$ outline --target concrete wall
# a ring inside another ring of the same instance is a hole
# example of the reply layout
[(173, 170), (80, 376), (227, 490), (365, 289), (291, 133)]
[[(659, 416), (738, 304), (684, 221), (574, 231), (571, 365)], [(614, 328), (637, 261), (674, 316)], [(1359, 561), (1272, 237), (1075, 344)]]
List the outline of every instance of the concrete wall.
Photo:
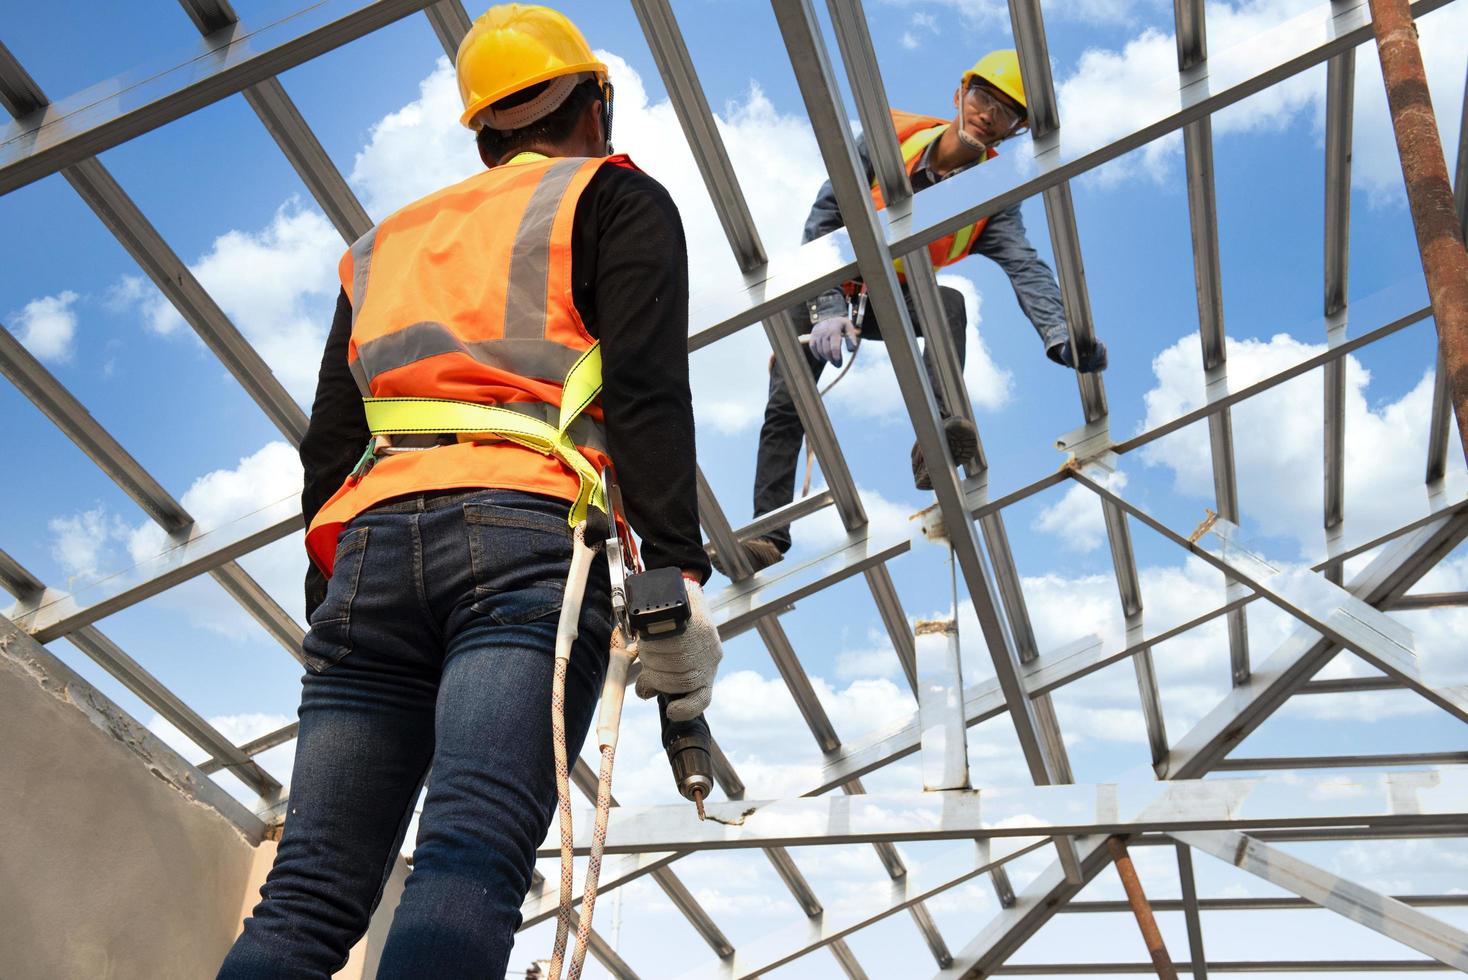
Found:
[[(253, 906), (276, 854), (275, 842), (261, 839), (265, 827), (254, 815), (4, 617), (0, 616), (0, 839), (0, 980), (195, 980), (212, 977)], [(367, 934), (357, 945), (336, 980), (372, 980), (408, 870), (399, 857)]]
[(5, 803), (0, 825), (0, 976), (7, 980), (50, 980), (54, 978), (198, 978), (212, 976), (237, 931), (241, 898), (255, 858), (255, 846), (238, 825), (205, 801), (213, 788), (194, 782), (196, 771), (117, 707), (8, 622), (0, 618), (0, 799)]

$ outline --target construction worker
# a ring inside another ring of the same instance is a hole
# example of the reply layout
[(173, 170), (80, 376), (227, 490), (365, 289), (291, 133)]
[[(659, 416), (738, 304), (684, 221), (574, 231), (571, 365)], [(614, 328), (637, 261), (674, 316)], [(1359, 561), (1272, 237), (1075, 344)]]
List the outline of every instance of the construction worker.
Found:
[[(893, 123), (914, 193), (997, 156), (995, 146), (1027, 129), (1027, 106), (1016, 51), (1002, 50), (988, 53), (963, 75), (953, 97), (957, 115), (951, 120), (893, 110)], [(1097, 341), (1090, 351), (1073, 351), (1055, 275), (1029, 243), (1018, 204), (940, 239), (928, 247), (935, 267), (942, 269), (976, 252), (996, 261), (1008, 275), (1022, 311), (1038, 331), (1047, 356), (1056, 363), (1085, 372), (1104, 370), (1107, 360), (1105, 345)], [(791, 502), (799, 453), (804, 431), (779, 365), (772, 365), (765, 417), (759, 440), (753, 503), (756, 517)], [(859, 284), (852, 282), (819, 295), (793, 316), (802, 331), (810, 330), (806, 359), (815, 378), (827, 363), (841, 367), (843, 346), (854, 353), (858, 339), (881, 340), (881, 326), (868, 311), (858, 330), (847, 298)], [(975, 427), (943, 403), (933, 351), (928, 346), (923, 357), (942, 411), (950, 450), (958, 466), (974, 459), (979, 441)], [(829, 180), (822, 188), (805, 223), (802, 242), (809, 242), (844, 226), (844, 222)], [(791, 544), (788, 526), (743, 543), (755, 571), (779, 561)], [(946, 322), (961, 362), (965, 353), (966, 315), (962, 294), (949, 287), (940, 287)], [(864, 137), (856, 143), (878, 210), (885, 206)], [(927, 464), (915, 443), (910, 456), (915, 486), (922, 491), (932, 489)], [(904, 281), (903, 294), (918, 334), (923, 332)]]
[[(553, 651), (575, 520), (600, 498), (589, 490), (609, 458), (616, 459), (629, 522), (640, 535), (645, 565), (682, 569), (693, 619), (681, 637), (642, 642), (639, 694), (667, 696), (669, 718), (687, 719), (706, 708), (721, 651), (700, 590), (709, 573), (697, 521), (693, 416), (688, 382), (686, 245), (678, 211), (664, 187), (610, 148), (612, 89), (607, 72), (567, 17), (544, 7), (508, 3), (477, 19), (459, 47), (456, 64), (464, 112), (487, 170), (400, 209), (351, 246), (340, 265), (342, 288), (322, 363), (311, 423), (302, 447), (310, 619), (297, 751), (282, 839), (260, 900), (221, 969), (220, 977), (329, 977), (366, 929), (427, 779), (413, 863), (381, 957), (378, 977), (498, 977), (504, 974), (534, 863), (556, 801), (550, 714)], [(565, 720), (571, 758), (580, 750), (599, 694), (612, 629), (607, 565), (598, 559), (588, 582), (567, 684)], [(416, 422), (380, 425), (381, 411), (406, 405)], [(585, 370), (600, 350), (600, 378)]]

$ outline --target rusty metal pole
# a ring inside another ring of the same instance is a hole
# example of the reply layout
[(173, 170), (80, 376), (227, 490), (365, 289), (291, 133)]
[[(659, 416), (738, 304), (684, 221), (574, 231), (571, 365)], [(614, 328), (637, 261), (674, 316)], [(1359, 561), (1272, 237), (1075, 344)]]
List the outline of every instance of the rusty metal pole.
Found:
[(1368, 0), (1408, 198), (1440, 344), (1450, 384), (1451, 395), (1465, 456), (1468, 460), (1468, 257), (1457, 215), (1445, 157), (1432, 106), (1417, 36), (1407, 0)]
[(1178, 974), (1167, 951), (1151, 908), (1124, 843), (1120, 837), (1113, 836), (1107, 839), (1107, 846), (1126, 893), (1127, 897), (1158, 976), (1162, 980), (1178, 980)]

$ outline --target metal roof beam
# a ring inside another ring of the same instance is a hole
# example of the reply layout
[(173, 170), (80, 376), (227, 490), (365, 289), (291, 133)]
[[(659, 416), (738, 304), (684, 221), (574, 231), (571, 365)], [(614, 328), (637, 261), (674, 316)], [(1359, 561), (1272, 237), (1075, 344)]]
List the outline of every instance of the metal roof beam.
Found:
[[(1182, 739), (1173, 745), (1164, 779), (1200, 779), (1267, 718), (1341, 648), (1302, 624), (1250, 677), (1246, 683), (1235, 688)], [(939, 977), (967, 978), (993, 973), (1080, 890), (1081, 884), (1069, 880), (1056, 862), (1034, 879), (1012, 908), (1002, 910), (956, 957), (954, 965)], [(1364, 602), (1378, 607), (1402, 594), (1468, 536), (1468, 521), (1456, 513), (1440, 518), (1396, 540), (1351, 580), (1346, 589)], [(1103, 839), (1081, 848), (1080, 858), (1088, 882), (1109, 860)]]
[(1451, 967), (1468, 973), (1468, 933), (1443, 921), (1262, 842), (1231, 830), (1174, 834), (1176, 839), (1283, 889), (1299, 895)]
[[(156, 481), (148, 471), (115, 440), (82, 405), (9, 331), (0, 326), (0, 371), (151, 518), (171, 535), (187, 534), (195, 523), (193, 516)], [(300, 626), (252, 577), (234, 562), (227, 562), (211, 570), (212, 577), (295, 658), (300, 661), (303, 632)]]
[[(1403, 774), (1318, 775), (1293, 773), (1251, 778), (1154, 781), (1085, 785), (1004, 787), (1002, 791), (956, 790), (713, 802), (706, 804), (709, 820), (697, 821), (683, 804), (620, 808), (606, 836), (606, 854), (642, 851), (740, 849), (764, 846), (823, 846), (855, 843), (986, 839), (995, 843), (1005, 840), (1029, 850), (1042, 838), (1059, 834), (1088, 837), (1161, 831), (1174, 835), (1197, 830), (1291, 827), (1399, 827), (1436, 826), (1468, 819), (1468, 767), (1449, 766), (1415, 773), (1417, 780), (1403, 780)], [(593, 834), (589, 812), (578, 823), (574, 845), (576, 854), (588, 854)], [(537, 847), (539, 857), (557, 856), (561, 843), (552, 840)]]
[(375, 0), (359, 5), (357, 0), (324, 0), (251, 32), (229, 25), (205, 37), (195, 50), (177, 59), (167, 70), (119, 76), (58, 103), (35, 109), (0, 132), (0, 195), (93, 156), (254, 85), (424, 8), (431, 0)]

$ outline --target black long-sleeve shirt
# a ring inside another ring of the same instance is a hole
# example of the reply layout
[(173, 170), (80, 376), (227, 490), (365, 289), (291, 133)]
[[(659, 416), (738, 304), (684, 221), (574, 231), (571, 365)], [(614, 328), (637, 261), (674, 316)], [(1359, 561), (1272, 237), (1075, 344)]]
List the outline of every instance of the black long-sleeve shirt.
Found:
[[(609, 165), (598, 169), (578, 201), (573, 224), (572, 263), (573, 301), (589, 334), (601, 341), (603, 364), (602, 404), (609, 451), (616, 465), (628, 519), (641, 539), (644, 564), (649, 568), (670, 566), (694, 570), (706, 581), (710, 564), (701, 544), (696, 499), (694, 426), (688, 377), (687, 334), (688, 287), (686, 242), (677, 207), (660, 183), (640, 171)], [(360, 392), (348, 369), (347, 352), (351, 326), (351, 304), (344, 292), (339, 295), (333, 324), (323, 355), (310, 422), (300, 452), (304, 470), (303, 511), (308, 522), (340, 486), (360, 456), (369, 436)], [(305, 580), (308, 616), (325, 594), (325, 580), (312, 565)]]

